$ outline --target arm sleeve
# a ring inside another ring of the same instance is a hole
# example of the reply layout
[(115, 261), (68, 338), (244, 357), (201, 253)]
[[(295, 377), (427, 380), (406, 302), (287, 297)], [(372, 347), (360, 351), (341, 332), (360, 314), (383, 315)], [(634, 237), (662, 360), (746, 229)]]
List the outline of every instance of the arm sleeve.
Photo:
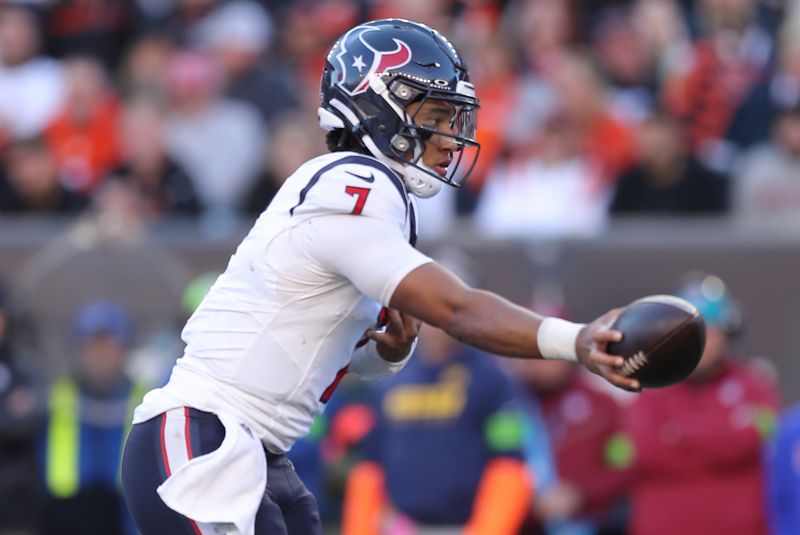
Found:
[(406, 240), (400, 226), (394, 223), (369, 217), (346, 215), (331, 215), (309, 219), (304, 225), (307, 250), (320, 264), (346, 278), (362, 293), (386, 306), (400, 282), (413, 270), (433, 260), (415, 249)]
[(378, 352), (375, 340), (370, 340), (365, 344), (355, 350), (351, 359), (348, 371), (364, 379), (376, 379), (391, 376), (403, 369), (410, 359), (413, 354), (417, 344), (417, 339), (415, 339), (409, 352), (401, 361), (394, 362), (390, 362), (382, 358)]

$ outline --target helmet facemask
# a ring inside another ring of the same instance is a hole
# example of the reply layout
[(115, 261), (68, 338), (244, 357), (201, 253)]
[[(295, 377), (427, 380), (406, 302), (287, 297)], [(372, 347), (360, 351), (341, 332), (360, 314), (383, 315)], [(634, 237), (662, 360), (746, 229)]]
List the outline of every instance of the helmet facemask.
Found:
[[(426, 198), (425, 191), (435, 189), (431, 194), (438, 192), (442, 182), (459, 188), (468, 177), (475, 165), (481, 147), (475, 139), (477, 100), (472, 96), (456, 94), (423, 87), (401, 75), (394, 75), (386, 84), (382, 80), (371, 83), (371, 88), (392, 107), (398, 118), (395, 133), (388, 137), (388, 151), (381, 151), (402, 165), (402, 172), (414, 194)], [(444, 175), (429, 167), (423, 160), (427, 144), (436, 136), (452, 139), (454, 149)], [(428, 102), (442, 103), (441, 109), (448, 109), (443, 129), (440, 121), (435, 124), (420, 120), (420, 112)]]

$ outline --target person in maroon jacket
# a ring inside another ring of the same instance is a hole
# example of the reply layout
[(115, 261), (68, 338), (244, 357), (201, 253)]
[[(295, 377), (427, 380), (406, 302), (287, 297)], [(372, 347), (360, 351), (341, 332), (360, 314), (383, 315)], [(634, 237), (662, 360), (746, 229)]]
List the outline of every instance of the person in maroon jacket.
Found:
[(778, 401), (777, 387), (769, 376), (746, 361), (735, 356), (735, 343), (741, 320), (740, 312), (720, 279), (712, 274), (690, 279), (678, 293), (698, 307), (707, 324), (706, 347), (698, 367), (689, 379), (668, 388), (648, 390), (639, 395), (624, 414), (624, 424), (632, 447), (629, 451), (631, 516), (629, 535), (760, 535), (766, 533), (762, 462), (763, 445), (774, 424)]
[(558, 483), (537, 492), (533, 510), (536, 522), (547, 526), (547, 533), (615, 534), (624, 532), (624, 510), (623, 495), (626, 474), (615, 467), (613, 453), (620, 427), (621, 408), (618, 402), (611, 394), (597, 388), (579, 368), (568, 362), (529, 362), (519, 363), (519, 376), (537, 399), (549, 433), (558, 476)]

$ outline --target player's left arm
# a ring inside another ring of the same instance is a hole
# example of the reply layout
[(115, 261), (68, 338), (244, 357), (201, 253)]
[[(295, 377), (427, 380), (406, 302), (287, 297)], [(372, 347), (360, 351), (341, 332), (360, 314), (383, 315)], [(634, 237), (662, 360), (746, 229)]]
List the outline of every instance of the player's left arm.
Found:
[(352, 356), (348, 371), (364, 379), (375, 379), (393, 375), (400, 371), (408, 362), (414, 351), (421, 322), (408, 314), (404, 314), (392, 309), (384, 308), (381, 313), (381, 319), (378, 325), (367, 330)]
[(395, 222), (364, 215), (356, 216), (339, 214), (313, 218), (298, 228), (298, 243), (318, 264), (322, 270), (344, 276), (365, 294), (384, 305), (376, 325), (366, 331), (353, 353), (348, 371), (365, 379), (373, 379), (392, 375), (402, 369), (412, 354), (421, 322), (408, 314), (404, 314), (387, 306), (389, 298), (395, 286), (409, 271), (423, 263), (430, 262), (429, 258), (411, 247), (403, 235), (401, 221)]
[(384, 307), (381, 311), (381, 316), (377, 325), (367, 330), (352, 355), (348, 371), (364, 379), (377, 379), (395, 374), (404, 368), (417, 346), (417, 337), (421, 323), (418, 319), (406, 314)]
[(410, 315), (387, 307), (386, 312), (387, 323), (385, 329), (371, 328), (364, 335), (375, 342), (377, 351), (383, 359), (389, 362), (400, 362), (409, 356), (415, 344), (422, 322)]

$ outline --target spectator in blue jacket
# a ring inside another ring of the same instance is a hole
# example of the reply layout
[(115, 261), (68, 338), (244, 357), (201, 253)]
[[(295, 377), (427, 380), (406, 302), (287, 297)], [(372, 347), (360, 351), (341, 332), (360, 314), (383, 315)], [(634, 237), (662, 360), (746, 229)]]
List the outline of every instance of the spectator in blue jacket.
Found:
[(773, 443), (767, 458), (767, 471), (766, 469), (768, 510), (771, 532), (775, 535), (791, 535), (800, 533), (800, 402), (786, 410), (781, 417)]
[(129, 378), (124, 368), (133, 337), (133, 320), (124, 306), (114, 301), (99, 300), (85, 303), (78, 311), (74, 321), (72, 334), (77, 346), (77, 354), (70, 373), (56, 379), (50, 387), (47, 423), (42, 434), (42, 475), (47, 491), (40, 535), (120, 535), (131, 533), (132, 525), (123, 502), (119, 482), (120, 464), (123, 445), (131, 424), (133, 408), (138, 405), (149, 387)]

